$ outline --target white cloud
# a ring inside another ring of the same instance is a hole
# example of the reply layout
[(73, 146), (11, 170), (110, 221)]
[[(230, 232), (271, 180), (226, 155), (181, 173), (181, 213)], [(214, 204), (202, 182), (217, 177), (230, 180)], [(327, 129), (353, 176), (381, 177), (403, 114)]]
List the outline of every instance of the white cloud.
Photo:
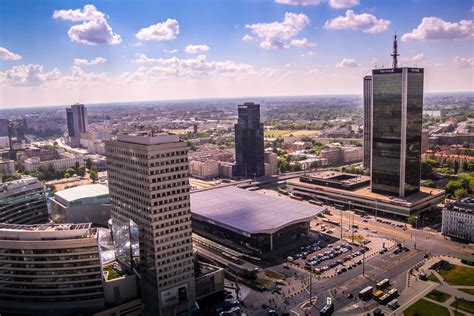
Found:
[(411, 57), (402, 58), (399, 60), (399, 64), (409, 66), (407, 67), (419, 66), (422, 62), (423, 64), (425, 56), (423, 53), (419, 53)]
[(347, 59), (345, 58), (340, 61), (340, 62), (336, 64), (336, 68), (341, 68), (350, 67), (352, 68), (360, 66), (354, 61), (356, 60), (352, 59)]
[(137, 63), (152, 63), (155, 65), (149, 68), (141, 67), (130, 77), (134, 79), (143, 78), (147, 76), (158, 77), (168, 76), (189, 78), (198, 77), (214, 76), (218, 74), (241, 73), (254, 73), (255, 71), (252, 65), (236, 62), (231, 60), (219, 61), (209, 61), (205, 55), (199, 55), (195, 57), (186, 59), (181, 59), (176, 57), (166, 58), (153, 58), (149, 57), (144, 54), (140, 54), (137, 59), (132, 62)]
[(247, 34), (245, 34), (242, 38), (242, 40), (246, 41), (250, 41), (254, 39), (253, 38), (251, 35)]
[(263, 23), (251, 24), (246, 25), (246, 28), (250, 29), (257, 37), (261, 39), (260, 47), (265, 49), (282, 48), (289, 48), (291, 39), (297, 35), (310, 23), (310, 19), (304, 14), (291, 13), (287, 12), (282, 22)]
[(164, 49), (163, 51), (166, 53), (173, 54), (179, 51), (176, 49)]
[(21, 55), (14, 53), (10, 51), (6, 48), (2, 47), (0, 47), (0, 60), (9, 60), (13, 61), (21, 59), (22, 57)]
[(106, 62), (106, 59), (101, 57), (97, 57), (95, 58), (90, 60), (77, 58), (75, 59), (74, 60), (74, 65), (94, 65), (101, 64)]
[(145, 28), (143, 28), (135, 35), (137, 39), (147, 41), (154, 41), (171, 40), (175, 39), (178, 34), (179, 36), (180, 30), (179, 25), (177, 20), (168, 18), (165, 22), (155, 24)]
[(317, 46), (316, 45), (316, 44), (311, 42), (306, 38), (301, 38), (303, 39), (295, 39), (291, 40), (290, 45), (292, 46), (304, 48)]
[(348, 8), (359, 5), (359, 0), (329, 0), (329, 5), (333, 8), (339, 9)]
[(351, 10), (347, 10), (344, 16), (339, 16), (333, 19), (326, 21), (325, 26), (326, 29), (336, 29), (334, 30), (349, 29), (356, 30), (363, 29), (364, 32), (369, 33), (375, 33), (382, 32), (387, 30), (391, 23), (390, 21), (376, 18), (375, 16), (367, 13), (356, 14)]
[(185, 52), (189, 54), (195, 54), (209, 51), (211, 49), (206, 45), (189, 45), (185, 47)]
[(301, 55), (304, 57), (311, 57), (316, 56), (316, 53), (313, 51), (308, 51), (308, 52)]
[(409, 33), (404, 34), (401, 39), (405, 42), (410, 41), (440, 40), (457, 39), (469, 38), (474, 36), (474, 28), (472, 20), (462, 20), (456, 23), (447, 22), (440, 18), (436, 17), (424, 17), (420, 25)]
[(74, 25), (69, 29), (68, 34), (71, 40), (72, 41), (87, 45), (108, 44), (117, 44), (121, 43), (121, 37), (113, 32), (111, 27), (107, 22), (107, 18), (105, 14), (97, 10), (95, 6), (88, 4), (90, 5), (85, 5), (83, 9), (67, 10), (55, 10), (52, 18), (75, 22), (82, 22), (84, 23)]
[(23, 65), (15, 66), (8, 70), (0, 74), (1, 81), (15, 86), (33, 86), (40, 85), (49, 81), (58, 80), (61, 76), (61, 74), (57, 68), (55, 68), (48, 72), (44, 71), (43, 65), (33, 64)]
[(321, 0), (275, 0), (275, 2), (280, 4), (295, 5), (309, 6), (310, 5), (319, 5), (321, 2)]
[(470, 67), (474, 67), (474, 58), (470, 57), (462, 57), (456, 56), (454, 59), (454, 63), (458, 65), (458, 67), (463, 68)]

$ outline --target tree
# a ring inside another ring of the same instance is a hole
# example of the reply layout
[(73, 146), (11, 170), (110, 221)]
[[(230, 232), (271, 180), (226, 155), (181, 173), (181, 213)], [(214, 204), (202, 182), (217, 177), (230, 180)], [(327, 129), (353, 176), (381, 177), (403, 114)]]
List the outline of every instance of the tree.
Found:
[(87, 158), (86, 163), (87, 170), (88, 169), (90, 170), (92, 167), (93, 163), (91, 159), (89, 158)]
[(455, 198), (458, 199), (458, 200), (468, 196), (468, 193), (466, 189), (462, 188), (455, 190), (454, 195)]
[(417, 219), (416, 216), (410, 216), (407, 220), (408, 224), (412, 225), (413, 226), (417, 225), (416, 224)]
[(76, 173), (76, 170), (73, 168), (68, 168), (64, 171), (65, 175), (67, 172), (67, 174), (72, 175)]
[(466, 140), (463, 144), (463, 147), (466, 148), (470, 148), (470, 143), (467, 141)]
[(65, 171), (64, 177), (66, 178), (70, 178), (70, 173), (66, 172)]
[(464, 161), (461, 167), (461, 171), (466, 172), (470, 171), (469, 170), (469, 165), (467, 161)]
[(432, 188), (436, 188), (436, 185), (434, 181), (430, 179), (429, 181), (428, 179), (425, 183), (426, 186)]
[(98, 176), (96, 171), (95, 170), (91, 170), (89, 174), (90, 178), (93, 182), (94, 183), (98, 180)]
[(75, 167), (76, 172), (78, 172), (80, 165), (81, 164), (77, 161), (76, 160)]
[(84, 176), (86, 172), (85, 167), (80, 167), (78, 171), (78, 175), (82, 177)]
[(459, 164), (458, 160), (454, 160), (454, 165), (453, 170), (454, 168), (454, 172), (456, 175), (459, 171)]

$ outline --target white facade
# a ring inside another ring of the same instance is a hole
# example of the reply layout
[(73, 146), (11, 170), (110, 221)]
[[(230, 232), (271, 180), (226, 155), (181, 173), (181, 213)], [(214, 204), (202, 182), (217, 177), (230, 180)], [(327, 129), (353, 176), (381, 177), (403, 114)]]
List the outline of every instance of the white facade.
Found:
[(270, 152), (265, 152), (264, 154), (265, 168), (265, 174), (266, 176), (277, 175), (278, 173), (278, 156), (276, 153)]
[(364, 149), (361, 147), (345, 147), (343, 155), (344, 163), (350, 163), (362, 161), (364, 157)]
[(442, 234), (445, 235), (465, 240), (469, 242), (474, 242), (474, 203), (471, 209), (459, 207), (454, 206), (452, 209), (447, 208), (443, 209), (442, 214)]
[(190, 161), (189, 166), (191, 175), (200, 178), (205, 178), (218, 177), (219, 175), (219, 162), (216, 160), (206, 160), (202, 161), (196, 160), (192, 160), (194, 161)]
[(51, 164), (56, 170), (61, 169), (65, 169), (75, 167), (77, 161), (81, 167), (84, 165), (84, 160), (83, 156), (78, 154), (79, 155), (70, 155), (72, 156), (53, 160), (41, 161), (39, 157), (33, 157), (26, 159), (23, 163), (25, 170), (29, 172), (36, 171), (40, 166), (47, 167)]

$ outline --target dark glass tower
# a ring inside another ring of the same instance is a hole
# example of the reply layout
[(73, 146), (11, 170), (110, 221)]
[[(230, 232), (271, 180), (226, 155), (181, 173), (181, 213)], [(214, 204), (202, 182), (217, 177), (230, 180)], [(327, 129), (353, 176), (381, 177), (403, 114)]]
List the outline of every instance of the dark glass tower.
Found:
[(246, 178), (258, 177), (264, 175), (264, 130), (263, 123), (260, 123), (260, 105), (252, 102), (238, 105), (238, 122), (235, 126), (235, 148), (236, 158), (235, 175)]
[(364, 116), (363, 139), (363, 148), (364, 152), (363, 161), (363, 167), (370, 170), (370, 163), (371, 141), (371, 118), (372, 96), (372, 76), (364, 76), (363, 87)]
[(371, 185), (373, 192), (403, 197), (419, 191), (420, 181), (421, 142), (422, 128), (423, 86), (424, 69), (420, 68), (392, 68), (388, 69), (378, 69), (372, 71), (372, 120)]

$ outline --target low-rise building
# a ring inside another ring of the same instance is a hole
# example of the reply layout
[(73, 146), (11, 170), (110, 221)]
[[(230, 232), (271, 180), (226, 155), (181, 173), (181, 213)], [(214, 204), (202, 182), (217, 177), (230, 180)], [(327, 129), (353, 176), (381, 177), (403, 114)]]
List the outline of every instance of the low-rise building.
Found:
[(84, 165), (84, 160), (83, 155), (77, 154), (63, 153), (59, 159), (49, 160), (42, 160), (38, 157), (31, 157), (24, 160), (23, 164), (25, 171), (31, 172), (38, 170), (41, 166), (47, 168), (50, 164), (57, 170), (61, 169), (65, 169), (75, 167), (76, 163), (79, 163), (79, 167)]
[(442, 234), (448, 236), (460, 239), (469, 242), (474, 242), (474, 197), (468, 197), (456, 202), (448, 205), (443, 209), (442, 214)]
[(0, 162), (0, 174), (6, 175), (10, 175), (14, 173), (15, 173), (15, 161), (13, 160), (3, 160), (1, 161)]
[(344, 160), (344, 150), (341, 148), (335, 148), (331, 149), (326, 149), (321, 151), (320, 154), (321, 157), (326, 159), (328, 164), (330, 166), (342, 164)]
[(270, 152), (266, 152), (265, 151), (264, 156), (265, 176), (277, 175), (278, 173), (278, 156), (276, 153)]
[(48, 212), (46, 194), (45, 195), (46, 190), (43, 184), (36, 178), (29, 176), (24, 176), (20, 179), (0, 184), (0, 223), (21, 224), (31, 224), (48, 223)]
[(214, 177), (218, 177), (219, 175), (219, 162), (216, 160), (204, 159), (206, 160), (193, 160), (189, 162), (189, 171), (191, 175), (198, 178), (207, 179)]
[(223, 162), (219, 163), (219, 177), (228, 178), (232, 178), (233, 176), (233, 171), (235, 167), (235, 164), (230, 162)]
[(79, 223), (90, 222), (95, 226), (107, 227), (107, 223), (111, 216), (110, 209), (110, 204), (109, 191), (107, 185), (97, 184), (91, 184), (89, 185), (84, 185), (71, 188), (57, 192), (50, 200), (51, 202), (51, 219), (56, 223)]
[(364, 152), (362, 147), (345, 147), (343, 150), (343, 163), (348, 164), (362, 161)]

